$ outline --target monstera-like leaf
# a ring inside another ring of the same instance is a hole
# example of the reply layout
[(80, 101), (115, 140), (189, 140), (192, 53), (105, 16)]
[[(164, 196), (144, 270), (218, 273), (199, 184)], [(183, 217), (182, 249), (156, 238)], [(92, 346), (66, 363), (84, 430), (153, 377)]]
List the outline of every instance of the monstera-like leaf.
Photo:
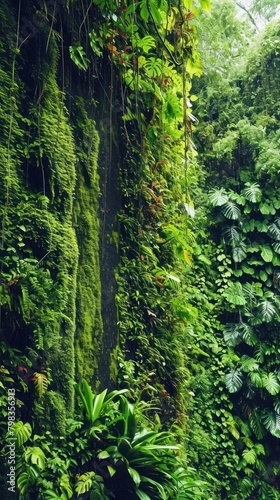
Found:
[(274, 317), (276, 313), (276, 309), (275, 304), (268, 300), (262, 300), (259, 306), (260, 318), (260, 319), (265, 322), (270, 322)]
[(249, 201), (253, 203), (256, 203), (260, 201), (262, 196), (262, 192), (261, 192), (259, 184), (255, 183), (251, 184), (247, 183), (244, 185), (248, 186), (242, 191), (243, 196)]
[(240, 232), (238, 226), (237, 226), (233, 224), (229, 226), (226, 226), (223, 231), (223, 235), (226, 243), (231, 245), (235, 245), (239, 243), (240, 239)]
[(215, 207), (224, 205), (229, 199), (228, 195), (225, 190), (226, 189), (222, 188), (218, 190), (214, 190), (210, 191), (209, 196), (210, 203)]
[(224, 290), (223, 294), (227, 301), (232, 304), (237, 305), (245, 305), (246, 303), (246, 298), (245, 298), (242, 286), (240, 282), (233, 282)]
[(234, 393), (240, 390), (243, 384), (243, 377), (240, 371), (236, 370), (231, 370), (230, 372), (225, 375), (225, 382), (226, 386), (230, 393)]
[(237, 204), (233, 201), (228, 200), (222, 207), (222, 212), (225, 217), (229, 219), (236, 220), (240, 218), (241, 214), (241, 212)]
[(273, 435), (279, 438), (280, 438), (280, 414), (272, 410), (268, 409), (265, 409), (262, 416), (262, 421), (266, 429)]
[(243, 261), (246, 257), (247, 256), (246, 249), (246, 245), (243, 243), (241, 243), (233, 247), (232, 255), (235, 262), (239, 262)]

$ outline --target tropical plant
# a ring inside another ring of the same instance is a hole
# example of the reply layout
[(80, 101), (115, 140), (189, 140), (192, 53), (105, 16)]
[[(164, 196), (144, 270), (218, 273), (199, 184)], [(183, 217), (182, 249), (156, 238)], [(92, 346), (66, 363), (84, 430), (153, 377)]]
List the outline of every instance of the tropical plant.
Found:
[(93, 393), (88, 384), (84, 381), (75, 387), (81, 400), (81, 412), (73, 419), (69, 421), (68, 434), (58, 447), (51, 447), (51, 435), (42, 436), (32, 435), (31, 425), (17, 422), (14, 427), (17, 445), (17, 483), (20, 493), (20, 498), (29, 499), (37, 492), (37, 498), (61, 498), (66, 500), (72, 498), (74, 493), (79, 497), (87, 493), (96, 498), (104, 499), (109, 498), (153, 499), (190, 498), (207, 498), (207, 482), (198, 479), (195, 471), (187, 468), (179, 454), (180, 448), (176, 443), (172, 432), (144, 428), (141, 424), (141, 412), (136, 415), (134, 411), (135, 407), (124, 395), (126, 390), (109, 392), (105, 391), (98, 395)]

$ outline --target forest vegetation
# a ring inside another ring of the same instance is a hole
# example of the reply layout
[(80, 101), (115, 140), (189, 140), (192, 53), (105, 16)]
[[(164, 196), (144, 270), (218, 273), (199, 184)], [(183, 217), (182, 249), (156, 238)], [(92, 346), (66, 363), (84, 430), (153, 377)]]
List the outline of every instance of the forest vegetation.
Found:
[(275, 500), (280, 499), (280, 187), (279, 177), (280, 131), (279, 83), (280, 79), (280, 25), (277, 0), (0, 0), (0, 219), (0, 396), (0, 498), (11, 500), (89, 499), (94, 500)]

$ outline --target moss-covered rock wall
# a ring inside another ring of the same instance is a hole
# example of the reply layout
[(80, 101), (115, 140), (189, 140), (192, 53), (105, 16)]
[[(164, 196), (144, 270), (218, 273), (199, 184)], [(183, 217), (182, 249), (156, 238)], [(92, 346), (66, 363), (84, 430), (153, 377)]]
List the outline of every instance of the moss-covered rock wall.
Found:
[[(48, 408), (49, 420), (59, 433), (63, 432), (66, 417), (73, 411), (74, 401), (73, 380), (84, 377), (96, 386), (98, 382), (98, 362), (102, 348), (103, 336), (99, 255), (99, 221), (98, 217), (99, 195), (98, 157), (99, 139), (94, 120), (92, 103), (84, 93), (84, 84), (76, 70), (74, 78), (69, 78), (71, 60), (63, 51), (62, 34), (64, 29), (66, 38), (71, 36), (64, 18), (65, 6), (61, 1), (54, 5), (55, 13), (53, 19), (41, 3), (27, 2), (21, 4), (0, 0), (1, 40), (0, 44), (1, 60), (0, 66), (1, 84), (0, 96), (1, 112), (0, 163), (1, 229), (0, 268), (1, 278), (1, 311), (0, 330), (2, 345), (8, 346), (3, 360), (9, 364), (9, 350), (19, 349), (24, 357), (14, 362), (13, 375), (28, 392), (21, 394), (27, 419), (33, 408), (40, 415), (40, 405), (31, 403), (45, 397), (44, 406)], [(43, 425), (44, 415), (36, 421)]]

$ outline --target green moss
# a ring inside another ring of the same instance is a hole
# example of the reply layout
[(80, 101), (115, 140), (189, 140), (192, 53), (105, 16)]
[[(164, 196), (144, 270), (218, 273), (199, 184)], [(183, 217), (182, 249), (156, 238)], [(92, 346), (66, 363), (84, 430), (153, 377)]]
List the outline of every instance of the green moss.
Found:
[(44, 419), (48, 424), (50, 430), (54, 436), (64, 436), (66, 432), (66, 410), (65, 401), (63, 397), (58, 393), (54, 391), (48, 391), (45, 395), (43, 400), (44, 408)]
[(78, 379), (85, 378), (96, 384), (98, 376), (98, 359), (101, 353), (103, 331), (101, 313), (101, 291), (99, 257), (99, 230), (98, 213), (99, 179), (97, 173), (97, 160), (99, 140), (94, 121), (88, 117), (83, 99), (76, 98), (73, 113), (73, 121), (76, 144), (77, 164), (77, 180), (74, 213), (74, 226), (76, 231), (79, 248), (79, 255), (77, 289), (77, 316), (75, 342), (76, 365)]
[[(76, 235), (72, 224), (73, 196), (76, 180), (76, 161), (74, 140), (64, 99), (57, 82), (57, 47), (55, 38), (51, 36), (48, 52), (39, 70), (31, 66), (30, 73), (35, 75), (42, 88), (40, 99), (35, 102), (31, 97), (30, 82), (20, 81), (19, 72), (25, 63), (20, 54), (12, 66), (6, 69), (5, 57), (2, 61), (0, 103), (3, 113), (2, 117), (3, 133), (0, 139), (0, 192), (2, 212), (1, 260), (2, 309), (1, 338), (9, 344), (22, 350), (31, 348), (43, 357), (51, 378), (50, 388), (58, 393), (66, 410), (63, 415), (55, 406), (53, 412), (59, 411), (57, 418), (62, 419), (73, 412), (74, 404), (73, 380), (75, 372), (74, 349), (74, 337), (76, 314), (76, 282), (78, 259), (78, 251)], [(42, 40), (48, 35), (41, 33)]]
[(119, 367), (118, 358), (120, 354), (120, 349), (118, 345), (110, 354), (110, 380), (114, 383), (116, 384), (118, 377), (119, 371)]

